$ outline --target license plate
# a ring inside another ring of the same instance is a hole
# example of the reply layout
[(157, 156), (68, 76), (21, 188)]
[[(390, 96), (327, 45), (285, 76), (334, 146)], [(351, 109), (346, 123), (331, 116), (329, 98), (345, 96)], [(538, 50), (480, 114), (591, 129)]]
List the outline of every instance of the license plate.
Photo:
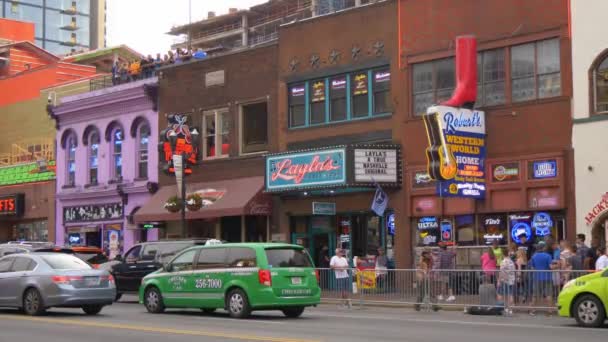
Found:
[(100, 283), (100, 278), (96, 277), (94, 278), (86, 278), (85, 282), (86, 286), (98, 286)]
[(292, 285), (301, 285), (302, 283), (302, 278), (300, 277), (292, 277), (291, 280)]

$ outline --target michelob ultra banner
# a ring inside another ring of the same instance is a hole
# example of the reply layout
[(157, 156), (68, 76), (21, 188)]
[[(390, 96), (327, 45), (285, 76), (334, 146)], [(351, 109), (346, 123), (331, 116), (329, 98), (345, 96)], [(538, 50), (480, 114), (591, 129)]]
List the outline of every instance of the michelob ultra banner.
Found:
[(485, 126), (485, 114), (481, 111), (445, 106), (434, 106), (427, 109), (427, 114), (423, 116), (429, 143), (426, 152), (428, 163), (428, 173), (431, 178), (437, 181), (437, 191), (440, 196), (462, 197), (484, 199), (486, 190), (485, 179), (485, 159), (486, 155), (485, 142), (486, 135)]

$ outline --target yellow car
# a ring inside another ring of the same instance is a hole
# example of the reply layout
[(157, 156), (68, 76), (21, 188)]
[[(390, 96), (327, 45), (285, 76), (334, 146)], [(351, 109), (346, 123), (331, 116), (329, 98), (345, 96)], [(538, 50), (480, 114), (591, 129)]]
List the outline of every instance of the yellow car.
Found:
[(606, 311), (608, 308), (608, 269), (603, 270), (571, 280), (565, 285), (558, 297), (558, 305), (559, 315), (563, 317), (574, 317), (579, 325), (586, 327), (601, 327), (606, 319)]

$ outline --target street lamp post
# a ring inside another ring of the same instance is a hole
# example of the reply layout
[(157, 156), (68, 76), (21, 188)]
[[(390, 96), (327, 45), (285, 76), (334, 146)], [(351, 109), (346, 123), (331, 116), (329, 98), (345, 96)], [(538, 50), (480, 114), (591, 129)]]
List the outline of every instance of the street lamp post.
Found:
[[(186, 221), (186, 192), (185, 171), (187, 160), (188, 159), (186, 153), (182, 150), (177, 150), (178, 134), (174, 131), (169, 132), (169, 141), (171, 149), (173, 165), (179, 194), (181, 202), (180, 215), (181, 213), (181, 229), (182, 237), (186, 237), (187, 232)], [(198, 147), (199, 137), (199, 133), (195, 127), (190, 133), (194, 145)]]

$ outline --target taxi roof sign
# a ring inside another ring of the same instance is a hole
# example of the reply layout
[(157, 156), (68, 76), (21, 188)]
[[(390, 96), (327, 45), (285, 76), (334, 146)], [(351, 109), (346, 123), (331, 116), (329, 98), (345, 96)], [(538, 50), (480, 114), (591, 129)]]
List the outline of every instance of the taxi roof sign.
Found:
[(217, 239), (210, 239), (205, 242), (205, 246), (221, 245), (222, 243), (223, 242)]

